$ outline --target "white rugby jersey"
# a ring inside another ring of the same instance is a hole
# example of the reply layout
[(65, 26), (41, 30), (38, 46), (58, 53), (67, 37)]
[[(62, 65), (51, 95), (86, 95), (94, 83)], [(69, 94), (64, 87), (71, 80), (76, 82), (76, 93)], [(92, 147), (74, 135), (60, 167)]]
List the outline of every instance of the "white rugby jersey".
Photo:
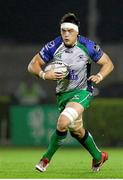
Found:
[(91, 82), (87, 80), (90, 75), (91, 66), (91, 62), (96, 62), (102, 57), (103, 53), (103, 52), (98, 45), (94, 42), (84, 37), (79, 35), (77, 39), (77, 41), (73, 47), (69, 47), (71, 48), (65, 46), (61, 36), (58, 37), (54, 40), (49, 42), (40, 50), (39, 54), (46, 64), (52, 61), (61, 61), (67, 64), (68, 64), (69, 73), (67, 77), (65, 79), (57, 81), (56, 92), (57, 93), (63, 92), (70, 91), (74, 89), (85, 89), (91, 92), (92, 92), (92, 87)]

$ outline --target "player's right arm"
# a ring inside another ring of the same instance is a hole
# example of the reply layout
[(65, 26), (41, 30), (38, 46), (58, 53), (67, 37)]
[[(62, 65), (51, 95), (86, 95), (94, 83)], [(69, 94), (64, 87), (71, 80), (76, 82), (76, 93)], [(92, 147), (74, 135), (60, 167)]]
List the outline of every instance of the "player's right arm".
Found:
[(39, 76), (39, 72), (42, 70), (43, 72), (42, 67), (45, 63), (41, 58), (39, 55), (40, 54), (36, 54), (32, 59), (29, 64), (28, 66), (28, 70), (30, 73), (34, 75)]
[(61, 74), (59, 74), (55, 72), (52, 70), (45, 72), (43, 71), (43, 67), (45, 64), (44, 60), (43, 60), (39, 54), (36, 54), (32, 59), (29, 64), (28, 67), (28, 71), (32, 74), (45, 80), (58, 80), (63, 79), (63, 75)]

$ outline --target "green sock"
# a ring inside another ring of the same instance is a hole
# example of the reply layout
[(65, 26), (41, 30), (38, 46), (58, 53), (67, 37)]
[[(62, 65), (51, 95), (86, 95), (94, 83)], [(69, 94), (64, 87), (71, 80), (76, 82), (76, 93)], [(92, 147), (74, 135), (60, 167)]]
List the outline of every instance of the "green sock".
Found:
[(85, 132), (85, 136), (81, 139), (80, 139), (75, 135), (71, 133), (71, 135), (77, 139), (80, 143), (80, 144), (84, 146), (89, 153), (90, 153), (94, 160), (99, 161), (100, 161), (102, 157), (101, 152), (96, 145), (92, 136), (86, 129)]
[(43, 158), (48, 158), (49, 160), (50, 161), (52, 157), (57, 150), (62, 144), (63, 143), (63, 139), (67, 136), (67, 131), (63, 132), (61, 132), (57, 130), (52, 134), (51, 138), (48, 148), (47, 152), (43, 155)]

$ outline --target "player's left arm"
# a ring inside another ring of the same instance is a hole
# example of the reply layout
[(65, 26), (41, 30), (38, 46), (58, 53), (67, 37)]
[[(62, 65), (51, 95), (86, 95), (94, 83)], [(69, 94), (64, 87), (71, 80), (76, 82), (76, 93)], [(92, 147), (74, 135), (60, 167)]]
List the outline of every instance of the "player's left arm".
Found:
[(99, 83), (107, 76), (113, 71), (114, 67), (114, 66), (109, 56), (105, 53), (103, 53), (102, 57), (97, 61), (97, 65), (98, 63), (101, 67), (99, 72), (95, 75), (91, 75), (88, 80), (90, 80), (95, 83), (98, 84)]

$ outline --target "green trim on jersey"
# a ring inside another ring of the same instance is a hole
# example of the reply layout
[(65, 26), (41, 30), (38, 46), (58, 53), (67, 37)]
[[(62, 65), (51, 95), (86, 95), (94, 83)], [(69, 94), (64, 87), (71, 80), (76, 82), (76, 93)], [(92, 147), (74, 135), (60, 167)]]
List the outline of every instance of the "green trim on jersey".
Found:
[(91, 64), (92, 62), (91, 58), (90, 58), (86, 47), (80, 43), (78, 41), (77, 43), (77, 47), (78, 47), (84, 51), (88, 57), (89, 58), (88, 63)]
[[(88, 52), (87, 48), (83, 45), (81, 43), (77, 42), (77, 47), (78, 47), (84, 51), (88, 57), (87, 71), (87, 77), (88, 79), (91, 73), (91, 66), (92, 60), (89, 55)], [(87, 81), (87, 83), (88, 83), (88, 82)]]
[(74, 90), (62, 93), (57, 94), (57, 100), (59, 111), (61, 112), (63, 111), (65, 107), (68, 102), (76, 102), (82, 105), (84, 108), (85, 110), (88, 106), (89, 107), (90, 102), (92, 98), (92, 94), (88, 91), (80, 89), (76, 89)]

